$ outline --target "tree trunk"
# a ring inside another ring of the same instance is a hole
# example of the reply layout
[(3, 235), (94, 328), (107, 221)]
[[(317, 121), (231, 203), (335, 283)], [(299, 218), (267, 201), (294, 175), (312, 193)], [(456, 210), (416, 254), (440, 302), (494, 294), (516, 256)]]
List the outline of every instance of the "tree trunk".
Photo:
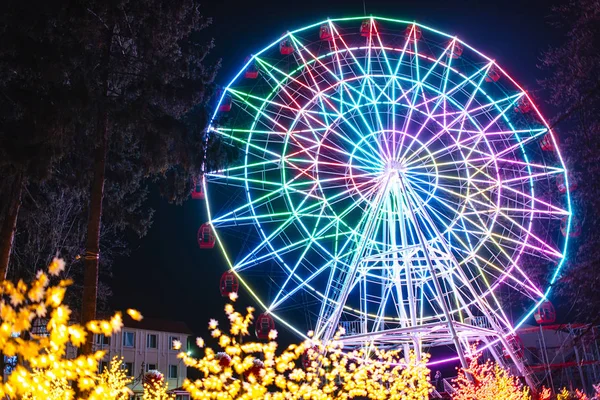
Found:
[[(84, 285), (83, 292), (81, 321), (84, 326), (90, 321), (96, 319), (97, 294), (98, 288), (99, 258), (99, 248), (103, 199), (105, 178), (105, 170), (108, 147), (108, 112), (104, 109), (99, 112), (99, 118), (97, 124), (97, 130), (99, 142), (94, 152), (94, 173), (91, 192), (87, 230), (86, 249), (84, 260)], [(81, 348), (81, 354), (91, 354), (93, 341), (90, 337)]]
[[(84, 282), (82, 303), (81, 322), (84, 327), (90, 321), (96, 319), (100, 249), (99, 250), (104, 189), (106, 161), (109, 140), (107, 98), (109, 73), (110, 53), (113, 34), (112, 26), (106, 32), (101, 65), (103, 69), (101, 77), (103, 82), (102, 95), (99, 99), (98, 110), (98, 118), (96, 124), (96, 135), (97, 145), (94, 151), (93, 179), (91, 189), (87, 229), (86, 248), (84, 260)], [(91, 334), (78, 353), (87, 355), (92, 353), (93, 340)]]
[(0, 281), (5, 280), (7, 275), (10, 256), (14, 239), (19, 211), (21, 204), (21, 199), (23, 188), (24, 174), (22, 170), (18, 170), (14, 178), (14, 179), (7, 210), (0, 232)]
[[(9, 261), (15, 234), (18, 215), (21, 203), (21, 199), (23, 188), (24, 174), (22, 170), (18, 170), (14, 178), (7, 210), (0, 232), (0, 281), (5, 280), (7, 276)], [(0, 352), (0, 376), (3, 380), (6, 367), (3, 352)]]

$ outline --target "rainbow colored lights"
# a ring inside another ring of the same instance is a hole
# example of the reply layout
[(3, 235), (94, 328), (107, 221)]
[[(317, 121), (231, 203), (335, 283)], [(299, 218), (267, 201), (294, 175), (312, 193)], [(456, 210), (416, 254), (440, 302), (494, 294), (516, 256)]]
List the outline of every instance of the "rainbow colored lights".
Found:
[[(509, 345), (504, 337), (514, 329), (512, 316), (502, 305), (501, 293), (518, 292), (534, 307), (545, 299), (548, 282), (541, 286), (525, 274), (523, 263), (541, 261), (558, 273), (568, 243), (558, 230), (561, 218), (571, 216), (569, 194), (556, 193), (556, 176), (569, 180), (559, 151), (541, 151), (540, 141), (550, 130), (529, 96), (492, 60), (455, 37), (412, 22), (372, 17), (365, 22), (363, 17), (329, 20), (287, 33), (251, 58), (223, 92), (232, 99), (231, 112), (215, 112), (211, 132), (242, 151), (242, 161), (225, 169), (205, 172), (207, 207), (219, 244), (232, 268), (263, 307), (283, 323), (301, 334), (313, 328), (320, 339), (331, 339), (339, 323), (346, 327), (345, 345), (354, 346), (376, 343), (420, 350), (424, 347), (454, 345), (461, 359), (471, 340)], [(248, 65), (258, 68), (258, 77), (243, 78)], [(324, 30), (331, 33), (324, 41), (319, 38)]]

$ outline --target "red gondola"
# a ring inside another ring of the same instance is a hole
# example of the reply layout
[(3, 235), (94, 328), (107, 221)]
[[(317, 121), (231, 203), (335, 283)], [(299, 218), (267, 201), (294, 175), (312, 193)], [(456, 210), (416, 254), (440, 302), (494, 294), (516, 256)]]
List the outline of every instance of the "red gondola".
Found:
[(319, 35), (321, 40), (325, 40), (329, 41), (333, 40), (333, 36), (332, 31), (330, 25), (327, 23), (320, 26), (320, 30)]
[(577, 188), (577, 183), (573, 176), (569, 173), (567, 174), (568, 180), (568, 187), (567, 184), (566, 185), (564, 174), (559, 174), (556, 179), (556, 183), (558, 191), (562, 194), (569, 192), (569, 193), (573, 191)]
[(280, 54), (284, 55), (288, 55), (293, 53), (294, 52), (294, 48), (292, 44), (292, 42), (290, 38), (286, 36), (281, 40), (279, 44), (279, 48)]
[(518, 101), (515, 108), (515, 112), (524, 114), (528, 113), (532, 110), (532, 106), (529, 100), (526, 96), (522, 96)]
[[(525, 347), (521, 338), (515, 334), (508, 335), (506, 339), (508, 343), (515, 355), (519, 358), (524, 358), (524, 351)], [(510, 354), (504, 348), (503, 352), (504, 358), (510, 358)]]
[(422, 38), (422, 32), (420, 28), (418, 26), (414, 25), (409, 25), (405, 30), (405, 35), (408, 39), (408, 37), (412, 38), (412, 32), (414, 26), (414, 33), (416, 40), (418, 40)]
[(361, 23), (360, 33), (362, 37), (369, 37), (375, 33), (375, 29), (374, 22), (373, 22), (369, 19), (365, 20)]
[(497, 68), (493, 66), (492, 66), (489, 70), (485, 78), (485, 81), (488, 82), (497, 82), (500, 78), (500, 74)]
[(318, 351), (318, 347), (316, 346), (312, 346), (314, 347), (307, 348), (304, 352), (302, 358), (302, 364), (304, 369), (305, 369), (309, 368), (312, 364), (313, 361), (316, 360), (317, 356), (316, 355)]
[(275, 324), (273, 319), (270, 315), (266, 314), (261, 314), (257, 319), (255, 323), (255, 333), (258, 339), (264, 340), (269, 339), (269, 335), (270, 331), (275, 329)]
[[(570, 231), (568, 232), (568, 236), (571, 237), (579, 237), (581, 233), (581, 222), (575, 217), (573, 217)], [(566, 216), (561, 219), (560, 228), (562, 235), (565, 236), (567, 235), (568, 216)]]
[(552, 135), (550, 133), (546, 133), (542, 138), (540, 141), (540, 146), (543, 151), (554, 151), (555, 149), (554, 143), (552, 139)]
[(232, 359), (231, 358), (227, 353), (223, 352), (218, 352), (215, 356), (215, 357), (219, 362), (220, 366), (225, 368), (230, 366), (231, 364)]
[(453, 47), (451, 56), (453, 59), (457, 59), (462, 56), (464, 49), (462, 45), (457, 41), (454, 43), (454, 47)]
[(199, 228), (197, 236), (198, 244), (201, 249), (209, 249), (214, 247), (215, 243), (215, 237), (211, 227), (207, 222)]
[(537, 310), (535, 311), (534, 316), (535, 319), (538, 324), (550, 324), (556, 322), (556, 313), (554, 307), (550, 301), (546, 301), (541, 303)]
[(223, 273), (220, 280), (220, 292), (223, 297), (229, 297), (230, 294), (235, 293), (237, 294), (239, 289), (239, 281), (236, 275), (232, 271), (228, 271)]
[[(223, 97), (218, 109), (219, 112), (228, 112), (231, 110), (232, 106), (232, 98), (229, 94), (225, 94)], [(220, 98), (220, 93), (219, 96)]]
[(253, 365), (249, 369), (244, 372), (244, 375), (248, 378), (252, 375), (257, 379), (261, 379), (261, 370), (265, 369), (264, 368), (264, 364), (263, 361), (256, 359), (254, 360), (253, 361)]
[(201, 200), (205, 198), (205, 196), (203, 190), (202, 180), (194, 177), (193, 184), (191, 191), (191, 195), (192, 199)]
[(252, 56), (250, 56), (245, 59), (245, 63), (246, 65), (249, 61), (250, 62), (246, 68), (245, 73), (245, 78), (250, 79), (256, 79), (258, 76), (258, 67), (253, 59), (251, 62)]

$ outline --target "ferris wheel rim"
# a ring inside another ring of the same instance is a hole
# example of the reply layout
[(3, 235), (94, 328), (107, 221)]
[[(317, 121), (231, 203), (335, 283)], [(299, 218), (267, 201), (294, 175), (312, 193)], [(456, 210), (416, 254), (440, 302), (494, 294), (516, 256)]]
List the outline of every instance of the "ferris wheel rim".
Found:
[[(377, 17), (370, 17), (371, 20), (385, 21), (416, 26), (443, 36), (449, 39), (455, 40), (487, 60), (500, 70), (504, 77), (507, 77), (521, 92), (528, 99), (550, 135), (555, 145), (557, 154), (562, 165), (565, 165), (559, 148), (556, 144), (556, 140), (552, 130), (539, 111), (527, 92), (523, 90), (516, 81), (491, 59), (484, 54), (473, 48), (461, 40), (452, 36), (424, 25), (408, 21)], [(332, 24), (336, 22), (359, 20), (365, 19), (365, 17), (352, 17), (346, 18), (330, 19), (313, 24), (287, 33), (284, 37), (310, 29), (319, 26), (324, 23)], [(240, 76), (248, 65), (257, 57), (275, 46), (280, 42), (281, 37), (253, 56), (227, 86), (228, 89)], [(559, 263), (547, 288), (543, 296), (538, 303), (543, 302), (549, 293), (551, 285), (556, 280), (561, 267), (565, 260), (564, 255)], [(572, 216), (569, 192), (566, 193), (569, 213), (567, 232), (569, 232)], [(225, 95), (225, 90), (213, 115), (213, 121), (217, 114), (217, 111)], [(563, 253), (566, 254), (569, 239), (567, 234), (565, 240)], [(207, 209), (210, 210), (207, 188), (205, 186)], [(517, 326), (523, 323), (527, 317), (533, 313), (535, 306), (522, 320)], [(238, 275), (244, 286), (252, 292), (251, 288), (245, 283), (242, 277)], [(262, 302), (257, 295), (253, 295), (265, 309), (269, 310)], [(227, 258), (226, 252), (218, 238), (218, 232), (215, 232), (221, 248)], [(282, 322), (285, 322), (274, 313), (273, 315)], [(246, 192), (249, 196), (249, 189), (246, 182)], [(567, 180), (566, 173), (566, 168), (564, 168), (565, 181)], [(212, 221), (212, 217), (209, 212), (209, 220)], [(208, 130), (212, 130), (212, 123)], [(229, 261), (230, 267), (234, 266)], [(297, 330), (290, 326), (291, 329)], [(248, 197), (249, 202), (251, 197)]]

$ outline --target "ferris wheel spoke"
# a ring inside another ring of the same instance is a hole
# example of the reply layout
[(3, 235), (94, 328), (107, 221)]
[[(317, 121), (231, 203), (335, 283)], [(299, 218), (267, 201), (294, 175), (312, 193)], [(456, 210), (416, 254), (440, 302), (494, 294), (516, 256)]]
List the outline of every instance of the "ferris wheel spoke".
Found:
[[(262, 106), (263, 108), (270, 107), (275, 110), (269, 111), (275, 115), (281, 115), (280, 110), (279, 109), (301, 114), (310, 114), (313, 118), (320, 117), (337, 116), (337, 113), (332, 112), (328, 112), (325, 110), (316, 110), (302, 109), (297, 103), (295, 106), (291, 106), (282, 102), (278, 102), (275, 100), (253, 95), (242, 91), (230, 89), (228, 90), (241, 101), (249, 105), (253, 104), (250, 100), (256, 101), (258, 105)], [(327, 126), (326, 121), (322, 125)]]
[[(378, 43), (378, 47), (381, 51), (381, 53), (384, 57), (385, 65), (390, 76), (392, 77), (395, 75), (389, 58), (388, 59), (387, 51), (386, 47), (383, 42), (378, 28), (373, 19), (371, 19), (370, 27), (375, 34)], [(386, 90), (391, 81), (390, 79), (382, 90)], [(369, 39), (372, 40), (372, 35), (369, 35)]]
[[(490, 295), (497, 308), (495, 312), (491, 306), (490, 308), (496, 315), (498, 317), (502, 316), (506, 326), (509, 326), (508, 322), (509, 320), (501, 306), (498, 298), (495, 294), (487, 273), (477, 258), (472, 256), (477, 250), (467, 236), (467, 242), (462, 242), (462, 238), (458, 240), (461, 241), (462, 247), (454, 246), (454, 250), (459, 254), (466, 251), (467, 249), (471, 252), (466, 252), (463, 264), (465, 268), (464, 271), (468, 272), (472, 271), (471, 276), (473, 277), (473, 281), (484, 299)], [(503, 271), (500, 279), (505, 279), (505, 272)], [(465, 221), (461, 217), (461, 221), (464, 227)], [(467, 267), (472, 264), (471, 268)], [(473, 273), (477, 270), (477, 274)], [(478, 276), (482, 279), (477, 279)]]
[[(471, 116), (474, 111), (479, 111), (484, 109), (495, 110), (501, 103), (508, 103), (485, 127), (479, 129), (480, 134), (475, 136), (474, 140), (479, 141), (486, 136), (487, 130), (491, 128), (500, 118), (504, 116), (506, 112), (514, 107), (514, 103), (519, 96), (515, 95), (477, 107), (474, 109), (466, 109), (455, 117), (447, 126), (443, 126), (441, 123), (437, 122), (440, 128), (438, 132), (424, 144), (423, 148), (427, 148), (432, 143), (436, 140), (444, 133), (449, 133), (448, 129), (455, 125), (455, 124), (464, 120), (467, 116)], [(439, 156), (445, 154), (447, 151), (464, 144), (457, 141), (456, 145), (451, 145), (445, 148), (438, 150), (433, 153), (434, 156)], [(406, 163), (410, 165), (411, 163), (420, 162), (422, 158), (412, 159), (420, 153), (416, 152), (407, 157)], [(463, 131), (459, 130), (459, 137), (462, 132)], [(407, 153), (405, 150), (405, 156)]]
[[(543, 170), (547, 170), (551, 173), (561, 172), (560, 170), (553, 167), (541, 166), (527, 162), (521, 162), (514, 160), (511, 158), (503, 158), (513, 153), (531, 141), (536, 139), (537, 135), (523, 138), (520, 142), (513, 143), (507, 146), (503, 149), (494, 154), (482, 150), (475, 147), (470, 147), (461, 145), (461, 148), (470, 150), (469, 157), (473, 154), (483, 157), (473, 158), (465, 158), (456, 162), (446, 162), (441, 165), (459, 164), (467, 160), (470, 162), (475, 162), (484, 161), (481, 165), (474, 167), (479, 171), (483, 172), (485, 168), (490, 167), (491, 164), (501, 162), (517, 165), (521, 165), (527, 169), (534, 167), (539, 167), (543, 169), (541, 173), (543, 175), (544, 174)], [(423, 164), (422, 167), (432, 167), (437, 164)], [(415, 165), (419, 160), (415, 160), (407, 166)], [(436, 152), (439, 156), (439, 151)]]
[[(480, 217), (478, 214), (477, 216), (479, 220), (477, 222), (463, 213), (461, 213), (460, 217), (463, 221), (464, 233), (471, 235), (478, 239), (478, 242), (483, 242), (488, 239), (492, 239), (496, 235), (486, 227), (486, 223), (480, 219)], [(469, 222), (469, 224), (476, 229), (466, 227), (465, 222)], [(432, 211), (432, 208), (428, 208), (429, 211)], [(452, 231), (449, 228), (448, 231)]]
[[(327, 257), (331, 260), (325, 264), (315, 272), (303, 280), (301, 279), (297, 283), (296, 288), (292, 289), (291, 292), (284, 295), (283, 294), (291, 280), (292, 276), (296, 277), (296, 272), (301, 264), (305, 259), (306, 256), (312, 245), (316, 243), (315, 237), (315, 233), (318, 227), (318, 222), (323, 216), (323, 212), (325, 208), (325, 204), (323, 204), (319, 213), (317, 222), (309, 236), (313, 238), (304, 249), (300, 255), (291, 272), (285, 282), (284, 282), (272, 303), (271, 310), (275, 309), (283, 301), (305, 286), (309, 285), (311, 281), (327, 268), (329, 264), (333, 259), (333, 255), (328, 251), (324, 249)], [(335, 232), (336, 237), (339, 232)], [(300, 224), (304, 227), (301, 221)]]
[(331, 268), (331, 264), (333, 264), (333, 259), (324, 264), (313, 273), (307, 277), (302, 279), (297, 279), (293, 288), (286, 292), (288, 284), (290, 284), (291, 277), (295, 275), (290, 274), (284, 283), (271, 304), (268, 311), (275, 311), (285, 303), (286, 301), (291, 299), (297, 293), (308, 288), (315, 291), (317, 289), (312, 288), (310, 283), (328, 269)]
[[(457, 122), (467, 117), (466, 109), (468, 109), (476, 94), (481, 90), (480, 87), (490, 66), (491, 67), (492, 63), (488, 63), (487, 65), (480, 69), (446, 92), (440, 94), (435, 98), (436, 102), (432, 112), (436, 110), (443, 103), (442, 99), (449, 98), (455, 92), (467, 86), (467, 84), (473, 84), (471, 80), (477, 77), (480, 79), (471, 92), (469, 99), (463, 108), (462, 113), (457, 116), (449, 126), (444, 127), (432, 138), (425, 144), (427, 145), (437, 139), (442, 133), (446, 132), (447, 128)], [(407, 157), (408, 153), (418, 138), (421, 131), (421, 129), (409, 144), (401, 155), (401, 158)], [(435, 117), (433, 117), (430, 113), (426, 122)], [(420, 82), (422, 87), (423, 83), (424, 82)], [(401, 146), (405, 145), (401, 142)]]
[[(531, 227), (527, 228), (516, 220), (500, 210), (499, 215), (518, 229), (521, 232), (525, 235), (519, 235), (511, 229), (509, 228), (515, 239), (501, 235), (497, 235), (500, 239), (527, 247), (533, 250), (542, 252), (560, 259), (564, 256), (562, 253), (548, 244), (538, 236), (531, 232)], [(519, 241), (518, 238), (524, 236), (533, 239), (535, 244), (529, 244), (528, 241)], [(497, 223), (500, 224), (500, 223), (497, 219)]]
[[(504, 276), (506, 275), (506, 271), (502, 269), (498, 268), (494, 269), (503, 275), (500, 276)], [(537, 290), (537, 288), (529, 281), (528, 283), (532, 284), (527, 288), (530, 290)], [(430, 218), (425, 218), (428, 219), (430, 219), (429, 220), (431, 224), (429, 225), (433, 231), (435, 229), (435, 225), (433, 223)], [(490, 237), (495, 235), (494, 234), (488, 231), (488, 235), (487, 233), (486, 236), (492, 238)], [(439, 241), (443, 240), (443, 236), (441, 235), (437, 235)], [(485, 276), (482, 269), (481, 271), (480, 269), (480, 273), (483, 278)], [(465, 218), (461, 217), (463, 221), (463, 226), (465, 222)], [(510, 260), (513, 264), (513, 268), (515, 266), (514, 261), (513, 262), (511, 258)], [(462, 239), (455, 235), (458, 240), (462, 241)], [(486, 242), (480, 242), (483, 243), (485, 247), (487, 247)], [(491, 263), (490, 266), (495, 267), (495, 264)], [(519, 282), (519, 281), (516, 277), (515, 279), (514, 277), (515, 281)], [(506, 253), (503, 248), (502, 250), (505, 255)], [(465, 227), (464, 225), (465, 231), (467, 231), (466, 225)], [(487, 285), (488, 289), (490, 288), (488, 283)], [(414, 199), (414, 192), (412, 198)], [(518, 271), (522, 272), (519, 268)], [(525, 275), (524, 278), (528, 279)], [(471, 231), (469, 232), (473, 233), (475, 232)], [(500, 247), (499, 243), (497, 247)], [(411, 189), (409, 188), (409, 190), (413, 190)], [(457, 248), (455, 249), (459, 249), (461, 248)], [(476, 278), (476, 276), (473, 277)]]
[[(443, 88), (447, 83), (448, 78), (450, 70), (450, 66), (452, 59), (450, 56), (450, 52), (454, 45), (455, 41), (453, 40), (448, 43), (448, 44), (428, 69), (422, 78), (419, 79), (420, 82), (425, 82), (428, 78), (438, 66), (442, 66), (443, 70), (444, 79), (442, 81), (442, 89), (441, 93), (443, 94), (445, 91)], [(448, 63), (443, 63), (442, 61), (445, 57)], [(445, 98), (442, 94), (439, 98), (443, 99)]]
[[(495, 263), (483, 257), (477, 251), (464, 260), (468, 261), (473, 257), (481, 261), (490, 268), (490, 271), (498, 271), (502, 276), (506, 275), (515, 281), (516, 284), (522, 284), (532, 291), (542, 295), (538, 288), (535, 286), (502, 245), (496, 240), (495, 240), (492, 232), (488, 231), (485, 235), (484, 240), (480, 240), (479, 242), (482, 248), (486, 249), (492, 260), (497, 259), (498, 263)], [(525, 281), (518, 279), (508, 272), (514, 269), (520, 272)], [(463, 216), (463, 221), (469, 220)], [(504, 259), (499, 258), (504, 256)], [(503, 267), (499, 267), (498, 264)]]
[[(305, 83), (299, 80), (299, 75), (291, 75), (279, 69), (261, 58), (257, 58), (258, 63), (276, 84), (276, 89), (281, 87), (281, 90), (290, 101), (297, 103), (297, 99), (291, 94), (289, 89), (286, 84), (288, 81), (310, 92), (313, 97), (321, 96), (327, 105), (338, 112), (340, 111), (336, 109), (331, 101), (333, 99), (337, 100), (340, 104), (344, 104), (348, 106), (353, 106), (354, 104), (345, 102), (342, 98), (336, 98), (333, 96), (325, 95), (321, 89), (312, 87), (310, 83)], [(280, 81), (272, 72), (277, 72), (284, 79)], [(313, 102), (313, 98), (304, 97), (309, 103)], [(326, 89), (330, 88), (329, 84)], [(298, 93), (297, 89), (294, 93)], [(303, 66), (308, 68), (308, 66)]]
[[(340, 85), (343, 89), (343, 91), (341, 91), (339, 100), (340, 104), (339, 110), (340, 115), (344, 105), (349, 107), (358, 106), (358, 102), (351, 94), (350, 90), (354, 91), (360, 96), (358, 97), (365, 96), (360, 92), (356, 91), (352, 86), (348, 84), (349, 80), (343, 80), (334, 73), (328, 66), (323, 63), (319, 57), (315, 57), (313, 53), (305, 46), (296, 38), (292, 36), (292, 38), (299, 47), (304, 51), (319, 65), (331, 76), (336, 80), (336, 85)], [(343, 101), (343, 94), (345, 91), (348, 95), (352, 104), (347, 102)], [(339, 51), (338, 52), (336, 48), (335, 54), (339, 63)], [(356, 62), (356, 59), (351, 51), (347, 51), (354, 59)], [(312, 74), (308, 67), (307, 69), (312, 78)], [(363, 73), (364, 76), (364, 70), (360, 69)], [(304, 57), (301, 54), (301, 56), (304, 61)], [(331, 88), (332, 84), (328, 86)], [(306, 62), (303, 64), (306, 66)], [(340, 66), (340, 71), (342, 70)]]
[[(450, 247), (459, 254), (463, 253), (464, 259), (460, 264), (461, 268), (465, 268), (465, 271), (473, 272), (472, 277), (475, 281), (478, 277), (482, 277), (484, 283), (488, 291), (492, 289), (486, 277), (486, 274), (496, 272), (496, 277), (505, 277), (507, 274), (505, 269), (500, 267), (483, 257), (477, 256), (478, 247), (474, 247), (468, 235), (463, 238), (458, 233), (458, 231), (448, 231), (460, 245)], [(469, 228), (467, 228), (465, 219), (461, 217), (460, 219), (463, 226), (463, 232), (469, 231)], [(520, 284), (521, 282), (517, 278), (510, 276), (511, 279)], [(472, 268), (467, 268), (470, 263), (474, 264)], [(485, 269), (480, 263), (485, 265), (490, 269)], [(480, 292), (484, 295), (486, 294), (480, 287)]]
[(566, 216), (570, 214), (569, 211), (559, 207), (551, 204), (545, 201), (538, 198), (534, 198), (530, 193), (523, 192), (511, 187), (505, 187), (502, 189), (506, 189), (516, 194), (525, 198), (529, 201), (535, 201), (536, 204), (545, 206), (548, 210), (548, 213), (552, 215), (559, 215)]
[[(462, 201), (454, 203), (458, 209), (465, 201), (470, 201), (479, 206), (487, 207), (489, 203), (479, 200), (475, 199), (474, 197), (483, 191), (474, 192), (467, 196), (467, 195), (457, 191), (453, 188), (448, 187), (444, 185), (438, 185), (436, 189), (443, 191), (445, 195), (450, 195)], [(428, 184), (428, 182), (421, 179), (413, 175), (412, 179), (413, 181), (420, 182), (423, 184)], [(447, 197), (442, 198), (438, 198), (438, 200), (443, 202), (447, 201)], [(450, 210), (454, 210), (452, 207)]]
[[(345, 228), (349, 229), (349, 235), (357, 235), (356, 226), (353, 226), (344, 221), (345, 217), (361, 206), (360, 202), (353, 202), (338, 213), (332, 215), (330, 221), (315, 234), (316, 237), (320, 237), (325, 232), (333, 227), (337, 223), (342, 224)], [(323, 203), (332, 208), (340, 198), (344, 198), (347, 194), (344, 192), (333, 194), (329, 199), (324, 199)], [(298, 209), (299, 211), (308, 212), (309, 207), (311, 210), (317, 208), (317, 204), (311, 204), (310, 206)], [(371, 188), (372, 192), (377, 188)]]
[[(307, 67), (307, 62), (302, 53), (302, 48), (304, 51), (308, 51), (305, 46), (302, 45), (294, 35), (290, 34), (290, 37), (296, 45), (298, 49), (297, 53), (300, 57), (302, 61), (302, 65), (305, 67), (301, 70), (302, 72), (306, 71), (310, 77), (310, 82), (312, 82), (313, 90), (317, 94), (317, 98), (315, 102), (319, 104), (322, 110), (325, 111), (326, 109), (326, 105), (334, 109), (336, 113), (336, 116), (340, 114), (339, 110), (333, 104), (330, 99), (323, 95), (324, 89), (329, 89), (333, 85), (340, 81), (335, 74), (330, 70), (326, 67), (324, 68), (335, 78), (335, 82), (329, 82), (325, 79), (325, 88), (322, 88), (312, 72), (311, 67)], [(328, 123), (326, 117), (325, 119), (325, 123)], [(309, 87), (311, 84), (309, 82)], [(340, 98), (340, 103), (342, 100)]]
[[(528, 293), (533, 294), (538, 298), (543, 298), (544, 294), (539, 289), (529, 278), (516, 264), (512, 258), (508, 257), (504, 254), (493, 253), (494, 248), (490, 249), (486, 243), (483, 247), (495, 255), (491, 258), (494, 262), (485, 259), (481, 256), (477, 254), (474, 257), (484, 265), (488, 267), (487, 271), (497, 271), (498, 273), (497, 277), (499, 282), (509, 279), (512, 283), (512, 286), (521, 288)], [(497, 263), (504, 266), (504, 268), (498, 268), (496, 265)], [(501, 259), (500, 255), (505, 256), (505, 259)], [(513, 272), (518, 272), (518, 276)]]
[[(413, 24), (408, 35), (406, 36), (404, 44), (395, 67), (392, 90), (395, 92), (396, 87), (402, 92), (401, 96), (392, 103), (394, 107), (396, 103), (403, 99), (405, 100), (408, 107), (413, 107), (412, 102), (408, 100), (408, 93), (416, 90), (419, 83), (415, 83), (408, 91), (404, 91), (403, 87), (399, 84), (398, 73), (404, 60), (405, 55), (407, 54), (407, 50), (411, 42), (416, 42), (416, 32), (417, 26)], [(394, 141), (394, 159), (397, 159), (397, 154), (396, 145)], [(402, 148), (404, 144), (405, 137), (403, 135), (399, 147)], [(393, 126), (394, 132), (396, 129), (396, 124), (394, 119)], [(407, 128), (405, 124), (403, 128)], [(395, 114), (395, 107), (394, 108), (394, 116)]]
[[(364, 88), (367, 82), (369, 83), (371, 89), (372, 89), (371, 84), (377, 87), (379, 91), (380, 95), (386, 96), (391, 103), (392, 99), (386, 94), (384, 87), (383, 89), (376, 84), (369, 73), (371, 65), (371, 58), (372, 42), (369, 38), (369, 45), (367, 46), (368, 54), (366, 64), (366, 68), (363, 68), (351, 49), (347, 45), (341, 36), (335, 34), (334, 39), (334, 44), (336, 48), (336, 55), (339, 51), (338, 50), (336, 36), (340, 39), (340, 42), (344, 45), (345, 53), (350, 55), (354, 61), (354, 65), (358, 66), (360, 70), (359, 75), (355, 75), (355, 78), (362, 77), (362, 83), (360, 91), (349, 85), (344, 85), (344, 87), (353, 100), (356, 106), (358, 103), (348, 91), (351, 90), (358, 94), (359, 99), (363, 97), (368, 101), (370, 100), (364, 95)], [(375, 97), (373, 91), (372, 91), (370, 96)], [(385, 49), (380, 49), (383, 51), (385, 56)], [(332, 24), (332, 26), (335, 31), (335, 27)]]
[[(344, 126), (339, 125), (339, 129), (330, 128), (330, 132), (334, 134), (335, 138), (339, 139), (344, 143), (351, 147), (355, 151), (359, 152), (361, 155), (360, 160), (371, 164), (372, 165), (377, 165), (382, 161), (377, 157), (383, 150), (379, 144), (377, 144), (377, 148), (367, 141), (362, 141), (359, 143), (364, 144), (364, 147), (353, 141), (350, 134), (346, 134), (344, 129), (340, 129)], [(340, 114), (340, 119), (350, 130), (354, 134), (359, 138), (361, 137), (361, 130), (347, 118)], [(361, 120), (365, 125), (368, 130), (371, 127), (361, 113)], [(328, 136), (324, 135), (324, 139), (328, 138)], [(332, 140), (328, 140), (328, 142), (332, 142)]]
[[(233, 268), (235, 269), (239, 269), (250, 263), (254, 263), (259, 259), (263, 260), (267, 259), (271, 256), (275, 256), (278, 252), (274, 250), (269, 241), (278, 237), (288, 227), (294, 223), (297, 217), (295, 212), (292, 214), (267, 236), (252, 250)], [(256, 254), (266, 248), (268, 248), (274, 251), (260, 257), (256, 257)], [(303, 240), (292, 245), (286, 246), (286, 251), (295, 248), (299, 243), (303, 243), (306, 239)], [(310, 209), (318, 207), (319, 203), (314, 203), (303, 209), (305, 212)], [(301, 206), (309, 197), (305, 197), (300, 204)], [(254, 208), (249, 206), (248, 207), (254, 214)], [(286, 264), (286, 268), (290, 269)]]

